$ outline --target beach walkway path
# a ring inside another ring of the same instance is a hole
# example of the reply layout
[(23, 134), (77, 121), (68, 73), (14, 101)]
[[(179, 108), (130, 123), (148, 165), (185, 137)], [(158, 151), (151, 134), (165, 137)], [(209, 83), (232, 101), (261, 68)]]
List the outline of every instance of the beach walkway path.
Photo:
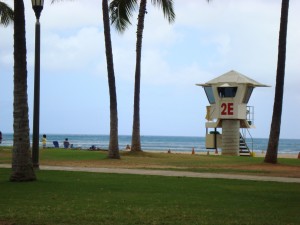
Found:
[[(45, 166), (40, 166), (40, 170), (48, 170), (63, 171), (86, 172), (104, 173), (119, 174), (123, 174), (146, 175), (164, 176), (177, 177), (186, 177), (201, 178), (224, 179), (244, 180), (259, 181), (284, 182), (285, 183), (300, 183), (300, 178), (282, 177), (260, 176), (251, 175), (231, 174), (212, 173), (198, 172), (178, 171), (162, 170), (140, 169), (111, 168), (81, 167), (52, 166), (48, 166), (44, 165)], [(11, 168), (11, 164), (0, 164), (0, 168)]]

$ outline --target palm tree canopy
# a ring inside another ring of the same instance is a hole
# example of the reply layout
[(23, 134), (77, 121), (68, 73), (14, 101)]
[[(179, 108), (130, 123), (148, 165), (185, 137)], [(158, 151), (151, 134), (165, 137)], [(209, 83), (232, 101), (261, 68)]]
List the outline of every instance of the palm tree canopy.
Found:
[(171, 23), (175, 21), (175, 14), (173, 4), (173, 0), (151, 0), (152, 4), (155, 6), (161, 7), (163, 11), (164, 15), (164, 17), (168, 19), (169, 23)]
[(136, 0), (114, 0), (110, 3), (109, 7), (111, 23), (113, 25), (115, 25), (116, 30), (120, 32), (121, 32), (125, 31), (128, 26), (131, 25), (130, 18), (132, 16), (132, 12), (136, 9), (138, 5), (138, 1)]
[(14, 13), (12, 9), (5, 3), (1, 1), (0, 2), (0, 24), (6, 26), (7, 26), (14, 21)]
[[(113, 0), (110, 4), (109, 8), (110, 12), (110, 14), (111, 24), (114, 25), (117, 31), (122, 32), (129, 26), (127, 25), (131, 25), (130, 19), (132, 16), (132, 12), (138, 8), (138, 0)], [(151, 0), (151, 3), (155, 6), (162, 8), (164, 16), (164, 17), (168, 19), (169, 23), (171, 23), (175, 21), (175, 15), (173, 3), (173, 0)]]

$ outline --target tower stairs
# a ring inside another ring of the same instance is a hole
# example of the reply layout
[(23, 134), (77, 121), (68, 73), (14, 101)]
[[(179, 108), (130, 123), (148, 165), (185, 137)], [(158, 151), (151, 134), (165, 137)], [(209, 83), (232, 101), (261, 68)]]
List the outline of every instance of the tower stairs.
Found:
[[(240, 132), (239, 148), (239, 155), (242, 156), (251, 156), (251, 151), (248, 145), (247, 144), (246, 140), (245, 135), (244, 135)], [(252, 144), (252, 152), (253, 150), (253, 140), (251, 136)]]

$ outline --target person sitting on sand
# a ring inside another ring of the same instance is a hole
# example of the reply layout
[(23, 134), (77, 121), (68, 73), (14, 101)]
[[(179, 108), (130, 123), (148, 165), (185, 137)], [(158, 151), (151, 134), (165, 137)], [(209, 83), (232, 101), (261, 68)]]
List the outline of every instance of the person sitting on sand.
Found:
[(67, 137), (63, 143), (64, 144), (64, 148), (69, 148), (70, 143), (69, 142)]
[(126, 145), (126, 150), (130, 150), (131, 148), (129, 144)]

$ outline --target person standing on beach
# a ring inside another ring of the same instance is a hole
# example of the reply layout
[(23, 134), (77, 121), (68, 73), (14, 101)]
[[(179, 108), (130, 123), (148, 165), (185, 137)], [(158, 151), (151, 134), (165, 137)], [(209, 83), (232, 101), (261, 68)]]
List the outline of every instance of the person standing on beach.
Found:
[(0, 145), (2, 142), (2, 132), (0, 130)]
[(46, 148), (46, 143), (47, 141), (46, 136), (44, 133), (42, 140), (42, 144), (43, 148)]

